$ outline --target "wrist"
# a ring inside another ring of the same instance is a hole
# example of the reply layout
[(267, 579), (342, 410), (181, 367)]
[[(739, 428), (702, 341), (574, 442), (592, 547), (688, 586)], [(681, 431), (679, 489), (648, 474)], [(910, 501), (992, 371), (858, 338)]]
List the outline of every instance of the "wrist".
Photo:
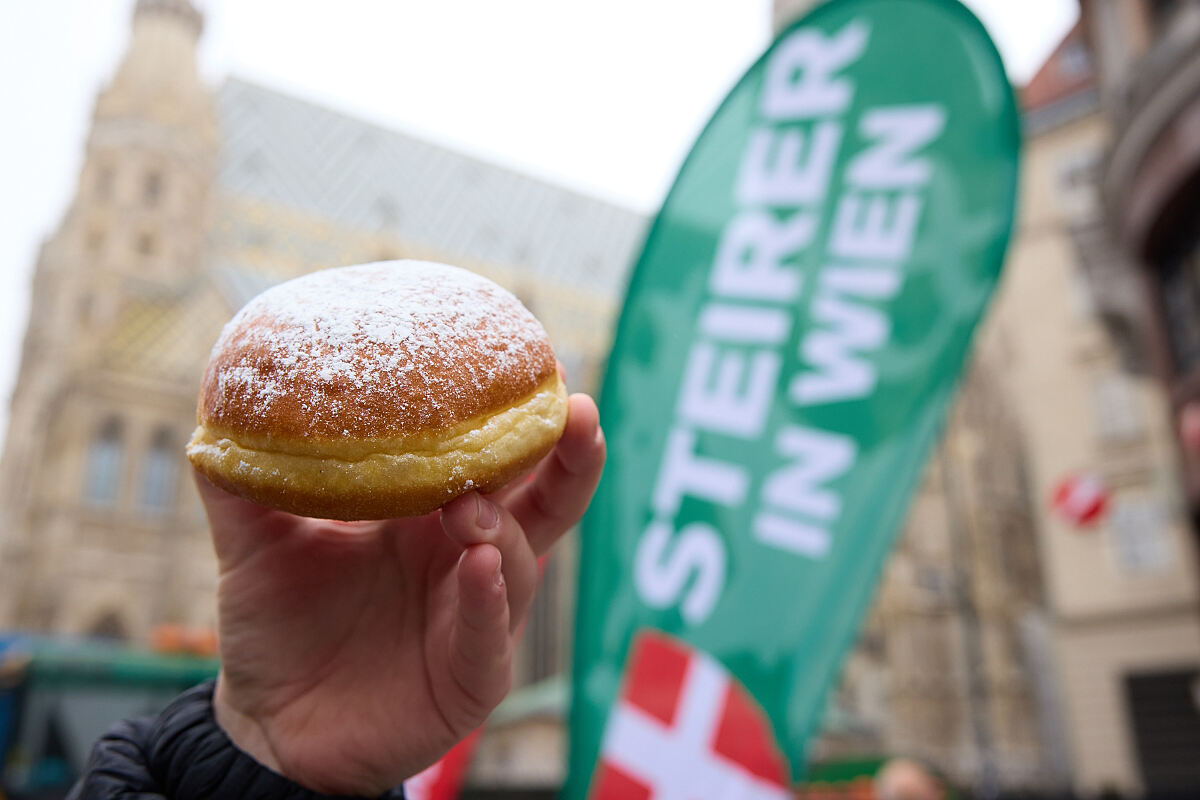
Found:
[(230, 702), (228, 686), (223, 671), (218, 677), (213, 697), (213, 712), (216, 723), (225, 733), (236, 747), (263, 766), (283, 776), (283, 770), (271, 747), (263, 726), (259, 721), (239, 710)]

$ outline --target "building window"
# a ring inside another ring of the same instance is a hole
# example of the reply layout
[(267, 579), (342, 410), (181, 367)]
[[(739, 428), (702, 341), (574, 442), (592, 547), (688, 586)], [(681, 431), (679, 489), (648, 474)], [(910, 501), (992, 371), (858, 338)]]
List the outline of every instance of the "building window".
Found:
[(1076, 40), (1067, 45), (1061, 53), (1058, 60), (1059, 71), (1062, 76), (1072, 79), (1083, 77), (1091, 71), (1091, 59), (1086, 47), (1082, 41)]
[(163, 186), (162, 173), (154, 171), (147, 174), (144, 179), (143, 186), (143, 200), (145, 205), (152, 207), (157, 205), (161, 198)]
[(99, 254), (103, 247), (105, 239), (105, 234), (103, 229), (99, 227), (90, 228), (85, 237), (85, 249), (89, 255), (95, 255)]
[(78, 302), (78, 318), (82, 325), (89, 325), (92, 321), (95, 304), (94, 295), (90, 293), (82, 295)]
[(1061, 207), (1069, 218), (1079, 220), (1093, 217), (1098, 211), (1097, 178), (1101, 156), (1098, 148), (1090, 147), (1073, 148), (1057, 160), (1058, 193)]
[(96, 195), (99, 199), (104, 200), (112, 199), (114, 191), (115, 179), (115, 170), (111, 167), (106, 166), (100, 168), (97, 174), (95, 186)]
[(1157, 35), (1164, 35), (1176, 15), (1180, 11), (1183, 4), (1180, 0), (1150, 0), (1149, 7), (1152, 25)]
[(142, 509), (150, 514), (162, 514), (172, 507), (175, 497), (175, 489), (178, 472), (179, 449), (170, 430), (162, 427), (155, 434), (143, 463), (140, 479), (139, 501)]
[(136, 246), (137, 253), (141, 256), (145, 257), (149, 257), (155, 254), (157, 247), (157, 242), (155, 236), (147, 231), (139, 235), (137, 239)]
[(1082, 266), (1077, 264), (1071, 271), (1068, 280), (1068, 295), (1069, 305), (1076, 318), (1087, 320), (1093, 318), (1096, 312), (1096, 306), (1092, 288)]
[(117, 418), (111, 417), (102, 424), (94, 436), (90, 445), (87, 457), (84, 491), (85, 500), (92, 505), (100, 507), (108, 507), (116, 504), (119, 490), (123, 458), (123, 432), (121, 423)]
[(1196, 245), (1187, 256), (1166, 265), (1160, 274), (1159, 289), (1163, 305), (1164, 321), (1176, 372), (1182, 376), (1200, 367), (1200, 245)]
[(1098, 435), (1106, 443), (1119, 443), (1126, 442), (1141, 435), (1143, 431), (1142, 420), (1138, 412), (1136, 397), (1129, 377), (1120, 372), (1112, 371), (1093, 378), (1091, 386), (1092, 408)]
[(1121, 572), (1129, 574), (1149, 573), (1161, 571), (1170, 565), (1172, 553), (1168, 515), (1164, 504), (1148, 492), (1126, 493), (1117, 496), (1108, 523), (1109, 538), (1116, 563)]

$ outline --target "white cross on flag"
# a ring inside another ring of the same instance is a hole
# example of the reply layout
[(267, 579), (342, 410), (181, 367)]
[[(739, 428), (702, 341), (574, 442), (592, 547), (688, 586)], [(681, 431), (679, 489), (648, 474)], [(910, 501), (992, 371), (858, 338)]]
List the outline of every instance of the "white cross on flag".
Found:
[(607, 724), (590, 797), (597, 800), (787, 800), (787, 770), (764, 713), (739, 682), (712, 657), (658, 631), (643, 631), (634, 643), (626, 666), (622, 692)]

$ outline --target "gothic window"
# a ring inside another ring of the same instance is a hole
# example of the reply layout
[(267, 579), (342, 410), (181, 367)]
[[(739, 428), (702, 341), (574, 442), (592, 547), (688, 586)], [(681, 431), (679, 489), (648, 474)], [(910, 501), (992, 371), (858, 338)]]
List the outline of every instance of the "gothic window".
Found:
[(98, 254), (104, 246), (105, 234), (103, 228), (97, 226), (88, 230), (85, 239), (85, 247), (88, 253), (92, 255)]
[(157, 242), (155, 237), (152, 233), (144, 232), (137, 237), (136, 248), (139, 255), (146, 257), (153, 256), (157, 248)]
[(1091, 385), (1092, 408), (1098, 433), (1102, 441), (1109, 443), (1117, 443), (1126, 442), (1139, 436), (1142, 432), (1142, 421), (1138, 411), (1134, 389), (1129, 378), (1118, 370), (1094, 376)]
[(113, 506), (117, 501), (120, 484), (123, 456), (123, 432), (120, 420), (110, 416), (100, 427), (95, 434), (89, 447), (87, 459), (84, 489), (84, 495), (87, 502), (93, 506)]
[(95, 187), (97, 197), (102, 200), (108, 200), (112, 198), (115, 181), (115, 172), (113, 168), (108, 166), (100, 167), (97, 175)]
[(174, 502), (176, 481), (178, 470), (178, 459), (179, 449), (170, 430), (166, 428), (161, 428), (155, 433), (144, 459), (140, 479), (139, 501), (142, 509), (150, 514), (158, 514), (168, 511)]
[(157, 171), (153, 171), (146, 174), (143, 184), (143, 200), (145, 205), (151, 207), (156, 206), (159, 202), (161, 198), (163, 186), (162, 174)]

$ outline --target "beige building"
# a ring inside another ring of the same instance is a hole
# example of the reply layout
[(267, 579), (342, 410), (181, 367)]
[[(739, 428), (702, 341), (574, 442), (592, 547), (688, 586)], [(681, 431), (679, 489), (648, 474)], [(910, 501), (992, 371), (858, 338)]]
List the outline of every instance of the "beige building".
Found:
[[(1067, 37), (1024, 91), (1027, 139), (1022, 176), (1023, 197), (1019, 225), (1001, 291), (984, 337), (985, 345), (1006, 355), (1001, 366), (1023, 430), (1037, 524), (1071, 770), (1076, 788), (1089, 794), (1110, 787), (1126, 792), (1196, 788), (1200, 783), (1194, 755), (1200, 745), (1200, 713), (1193, 695), (1200, 675), (1200, 599), (1196, 554), (1182, 500), (1165, 394), (1148, 373), (1136, 311), (1143, 287), (1125, 272), (1102, 217), (1097, 180), (1112, 130), (1101, 108), (1091, 49), (1079, 28)], [(1073, 525), (1048, 502), (1059, 481), (1074, 473), (1097, 476), (1111, 491), (1110, 508), (1101, 523), (1090, 527)]]
[(1200, 226), (1196, 225), (1200, 214), (1200, 3), (1196, 0), (1080, 0), (1084, 28), (1097, 62), (1097, 80), (1110, 133), (1100, 169), (1101, 196), (1110, 228), (1126, 256), (1119, 267), (1125, 278), (1143, 284), (1146, 290), (1137, 303), (1136, 317), (1144, 335), (1149, 363), (1167, 390), (1174, 437), (1181, 455), (1182, 483), (1195, 527), (1200, 527)]
[(865, 756), (904, 755), (930, 763), (959, 786), (1013, 790), (1062, 788), (1066, 780), (1055, 739), (1059, 732), (1058, 701), (1054, 684), (1043, 679), (1042, 664), (1050, 657), (1032, 506), (1020, 433), (994, 353), (980, 351), (967, 377), (942, 443), (931, 460), (895, 550), (886, 567), (877, 598), (833, 700), (833, 710), (813, 757), (818, 763)]

